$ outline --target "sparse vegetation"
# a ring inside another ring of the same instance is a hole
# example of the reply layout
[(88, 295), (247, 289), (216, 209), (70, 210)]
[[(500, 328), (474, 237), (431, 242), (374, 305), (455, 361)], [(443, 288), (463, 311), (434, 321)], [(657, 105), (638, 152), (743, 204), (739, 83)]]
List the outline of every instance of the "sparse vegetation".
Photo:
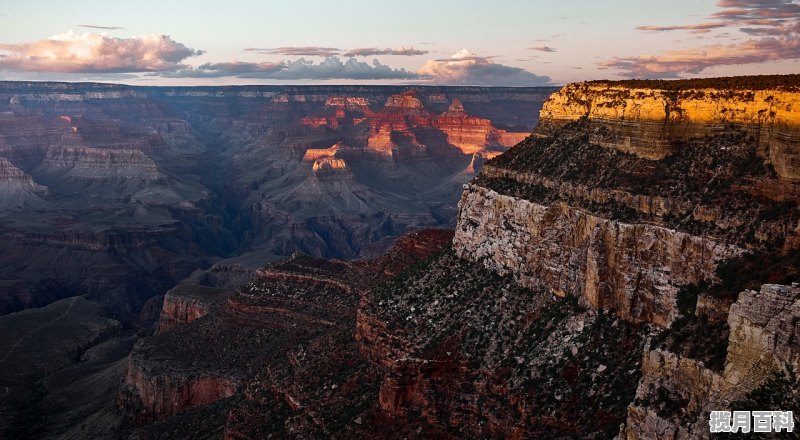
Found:
[(758, 290), (762, 284), (774, 283), (787, 285), (800, 280), (800, 251), (796, 250), (785, 253), (776, 250), (772, 252), (748, 253), (721, 263), (716, 270), (717, 281), (712, 283), (707, 281), (694, 285), (685, 286), (678, 292), (677, 303), (681, 316), (666, 330), (653, 340), (653, 346), (687, 357), (702, 361), (709, 369), (719, 372), (723, 370), (727, 352), (729, 329), (726, 321), (710, 322), (706, 316), (696, 316), (695, 311), (698, 296), (702, 294), (731, 303), (735, 301), (740, 293), (746, 289)]
[[(430, 379), (430, 387), (450, 387), (442, 395), (452, 394), (454, 385), (460, 394), (476, 394), (479, 416), (491, 419), (507, 419), (528, 427), (527, 432), (546, 437), (584, 434), (587, 426), (593, 426), (598, 439), (613, 436), (624, 419), (627, 406), (633, 399), (640, 376), (639, 364), (644, 339), (638, 327), (617, 319), (610, 313), (592, 311), (581, 307), (574, 296), (556, 299), (545, 292), (519, 288), (512, 276), (500, 276), (478, 264), (458, 259), (449, 249), (377, 288), (367, 309), (390, 326), (392, 335), (402, 335), (408, 345), (409, 357), (427, 359), (458, 359), (470, 366), (467, 373), (448, 372)], [(573, 421), (557, 428), (541, 422), (541, 417)], [(473, 389), (470, 385), (484, 380), (493, 385), (487, 389)], [(447, 384), (448, 375), (460, 382)], [(537, 413), (538, 422), (526, 418)], [(460, 411), (450, 407), (447, 412)]]
[[(688, 139), (674, 144), (674, 152), (662, 160), (650, 160), (595, 144), (592, 139), (607, 128), (594, 126), (584, 119), (568, 124), (549, 138), (528, 138), (504, 154), (489, 161), (487, 165), (532, 176), (524, 181), (514, 178), (482, 174), (475, 180), (476, 184), (490, 188), (506, 195), (527, 199), (537, 203), (550, 204), (559, 201), (581, 208), (600, 216), (626, 222), (638, 221), (656, 223), (696, 235), (709, 235), (752, 249), (780, 248), (786, 235), (780, 232), (800, 222), (800, 210), (794, 201), (775, 202), (752, 191), (752, 182), (761, 179), (775, 179), (775, 171), (757, 155), (757, 140), (746, 130), (732, 126), (723, 134)], [(645, 204), (642, 196), (653, 200)], [(596, 196), (602, 191), (608, 196)]]
[(620, 86), (630, 88), (645, 88), (669, 91), (683, 91), (693, 89), (705, 89), (750, 90), (782, 89), (795, 90), (800, 86), (800, 75), (795, 74), (787, 75), (763, 75), (690, 79), (670, 80), (650, 80), (636, 79), (617, 81), (601, 80), (591, 81), (586, 84), (593, 85)]
[(794, 411), (794, 435), (785, 432), (768, 434), (754, 433), (721, 434), (718, 438), (733, 439), (778, 439), (795, 438), (800, 424), (800, 379), (796, 371), (788, 367), (784, 370), (777, 371), (760, 386), (752, 391), (744, 398), (731, 404), (730, 409), (740, 411)]

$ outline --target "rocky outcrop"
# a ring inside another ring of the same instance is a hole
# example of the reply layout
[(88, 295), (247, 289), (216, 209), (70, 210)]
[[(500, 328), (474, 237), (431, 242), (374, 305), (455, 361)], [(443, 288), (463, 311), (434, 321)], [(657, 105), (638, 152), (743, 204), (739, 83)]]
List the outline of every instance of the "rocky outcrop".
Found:
[[(724, 371), (720, 373), (710, 370), (701, 362), (657, 349), (646, 353), (642, 363), (643, 376), (636, 393), (636, 402), (628, 409), (628, 419), (620, 434), (620, 439), (661, 439), (668, 440), (709, 438), (709, 412), (726, 408), (763, 384), (775, 371), (800, 368), (800, 347), (797, 343), (800, 328), (797, 324), (800, 313), (800, 290), (797, 286), (763, 285), (759, 292), (749, 290), (741, 293), (738, 300), (731, 306), (728, 318), (730, 333)], [(760, 408), (732, 408), (739, 410)]]
[(158, 332), (164, 332), (177, 325), (187, 324), (204, 316), (224, 298), (230, 294), (229, 290), (183, 283), (170, 291), (164, 296), (159, 322)]
[(419, 148), (426, 146), (440, 148), (444, 145), (454, 146), (464, 154), (471, 154), (485, 150), (503, 151), (528, 136), (527, 132), (512, 133), (495, 128), (490, 120), (468, 114), (460, 100), (455, 98), (446, 112), (438, 114), (427, 107), (414, 89), (390, 97), (383, 110), (371, 114), (366, 118), (370, 126), (368, 147), (372, 150), (389, 155), (393, 149), (406, 147)]
[[(169, 314), (187, 321), (138, 342), (128, 360), (125, 382), (117, 398), (117, 406), (127, 419), (133, 422), (132, 431), (146, 430), (149, 422), (168, 419), (172, 423), (203, 424), (208, 412), (223, 412), (220, 423), (231, 438), (255, 431), (250, 437), (258, 438), (293, 430), (301, 437), (339, 430), (342, 416), (351, 425), (367, 424), (366, 417), (355, 423), (366, 399), (375, 399), (374, 378), (368, 373), (352, 339), (357, 301), (362, 291), (440, 249), (452, 235), (449, 231), (419, 231), (400, 239), (393, 251), (373, 261), (351, 262), (320, 260), (298, 254), (262, 268), (236, 292), (215, 294), (211, 289), (185, 284), (168, 293), (161, 321)], [(205, 307), (208, 313), (199, 319), (184, 319), (191, 307)], [(343, 408), (352, 408), (356, 413), (344, 415)], [(283, 417), (277, 425), (273, 417)]]
[(563, 204), (545, 206), (499, 194), (491, 190), (473, 185), (466, 185), (460, 204), (458, 225), (454, 242), (454, 250), (459, 257), (478, 262), (502, 274), (514, 274), (521, 284), (532, 288), (544, 286), (560, 296), (575, 295), (584, 303), (596, 309), (614, 310), (622, 317), (633, 322), (645, 322), (667, 327), (678, 315), (675, 303), (678, 287), (713, 278), (717, 263), (740, 253), (740, 249), (702, 237), (697, 237), (655, 225), (632, 224), (601, 218)]
[(47, 188), (35, 182), (31, 176), (26, 174), (21, 170), (15, 166), (6, 158), (0, 156), (0, 208), (5, 209), (12, 209), (40, 207), (45, 203), (39, 196), (47, 194)]
[(73, 177), (94, 179), (106, 178), (154, 180), (162, 177), (155, 163), (140, 150), (120, 149), (104, 149), (80, 147), (51, 147), (47, 152), (46, 156), (41, 166), (44, 171), (66, 171)]
[(599, 129), (592, 138), (596, 143), (650, 159), (662, 159), (679, 147), (676, 141), (725, 131), (731, 124), (743, 126), (759, 139), (760, 154), (769, 160), (780, 177), (792, 181), (800, 180), (800, 99), (796, 92), (780, 87), (769, 88), (764, 90), (730, 89), (723, 87), (694, 88), (689, 85), (676, 89), (643, 88), (619, 83), (591, 83), (572, 84), (553, 95), (543, 107), (536, 133), (540, 135), (551, 135), (558, 127), (581, 118), (587, 118)]
[(425, 107), (422, 101), (418, 96), (416, 91), (414, 89), (399, 94), (390, 96), (385, 104), (385, 108), (392, 109), (415, 110), (423, 110)]
[(312, 170), (316, 178), (321, 181), (344, 180), (349, 180), (353, 178), (352, 174), (344, 160), (330, 157), (326, 157), (315, 160), (312, 167)]
[(303, 156), (303, 161), (309, 162), (313, 162), (319, 159), (330, 157), (334, 157), (339, 150), (346, 148), (342, 143), (338, 143), (330, 147), (322, 149), (307, 149)]
[(172, 371), (149, 368), (151, 364), (146, 360), (138, 358), (133, 353), (128, 362), (128, 366), (125, 378), (125, 386), (118, 399), (118, 405), (126, 410), (132, 417), (135, 423), (146, 423), (165, 418), (191, 407), (207, 405), (215, 401), (233, 396), (236, 392), (236, 384), (232, 379), (213, 375), (176, 374)]
[(775, 368), (790, 367), (800, 372), (800, 295), (800, 288), (796, 285), (789, 286), (775, 285), (763, 285), (759, 291), (748, 290), (740, 294), (738, 300), (731, 306), (728, 321), (730, 328), (730, 341), (724, 375), (727, 381), (734, 385), (753, 386), (750, 367), (759, 364), (771, 365)]
[(510, 133), (493, 127), (490, 120), (467, 114), (460, 100), (456, 98), (446, 112), (434, 118), (432, 125), (446, 134), (448, 142), (457, 147), (465, 154), (472, 154), (490, 147), (503, 150), (516, 144), (529, 135), (526, 133)]

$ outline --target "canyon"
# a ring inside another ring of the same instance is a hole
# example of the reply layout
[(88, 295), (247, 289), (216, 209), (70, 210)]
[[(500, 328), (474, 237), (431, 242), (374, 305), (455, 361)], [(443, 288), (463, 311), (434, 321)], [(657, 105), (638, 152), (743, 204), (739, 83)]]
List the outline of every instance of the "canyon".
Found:
[(2, 82), (0, 86), (0, 267), (0, 314), (44, 305), (79, 293), (99, 302), (125, 323), (139, 322), (138, 315), (149, 299), (160, 295), (196, 270), (205, 269), (218, 260), (245, 254), (260, 254), (263, 262), (298, 251), (327, 258), (353, 258), (385, 252), (393, 238), (419, 227), (454, 226), (458, 186), (477, 172), (484, 157), (498, 154), (532, 132), (538, 109), (552, 89), (520, 89), (365, 87), (286, 87), (154, 88), (96, 84)]
[[(511, 117), (501, 124), (502, 106), (470, 107), (477, 94), (395, 90), (376, 101), (353, 88), (334, 97), (306, 88), (301, 99), (289, 86), (230, 123), (237, 128), (214, 137), (243, 94), (260, 99), (271, 90), (252, 88), (220, 89), (216, 105), (198, 108), (193, 99), (210, 97), (205, 89), (158, 89), (147, 96), (166, 96), (188, 125), (158, 115), (158, 141), (181, 146), (151, 156), (156, 172), (143, 157), (129, 156), (130, 164), (113, 173), (106, 169), (119, 157), (72, 149), (40, 157), (80, 168), (63, 181), (88, 174), (117, 183), (103, 186), (130, 193), (130, 179), (149, 192), (170, 189), (184, 199), (169, 207), (185, 206), (197, 219), (220, 188), (175, 172), (191, 170), (195, 143), (183, 138), (187, 127), (204, 127), (199, 138), (232, 145), (230, 157), (241, 196), (234, 208), (248, 215), (231, 219), (223, 211), (202, 223), (251, 244), (221, 258), (218, 253), (164, 294), (147, 300), (137, 318), (138, 334), (126, 333), (124, 320), (87, 308), (94, 330), (61, 345), (43, 379), (13, 393), (15, 402), (35, 403), (33, 414), (1, 408), (0, 415), (22, 432), (58, 438), (222, 438), (232, 440), (275, 438), (457, 439), (462, 438), (553, 439), (566, 438), (709, 439), (708, 414), (716, 410), (794, 410), (800, 403), (796, 373), (800, 368), (800, 183), (797, 178), (798, 127), (795, 103), (800, 95), (800, 75), (671, 81), (600, 81), (567, 85), (543, 102), (530, 136)], [(2, 169), (14, 201), (48, 199), (58, 185), (39, 176), (37, 159), (17, 152)], [(98, 303), (76, 296), (23, 312), (33, 317), (8, 336), (9, 358), (24, 363), (22, 343), (79, 307)], [(91, 380), (109, 388), (107, 396), (66, 412), (63, 397)], [(59, 239), (75, 248), (106, 250), (75, 235)], [(497, 102), (520, 99), (514, 90), (493, 90)], [(158, 160), (177, 151), (184, 152), (168, 170)], [(15, 327), (16, 313), (0, 317), (0, 326)], [(71, 386), (58, 385), (58, 377), (85, 377)], [(51, 410), (57, 415), (40, 423), (29, 421)], [(121, 239), (104, 235), (107, 245), (120, 246)], [(150, 248), (130, 238), (125, 246)], [(311, 104), (323, 109), (313, 114), (304, 111)], [(119, 96), (145, 92), (123, 88)], [(390, 201), (384, 193), (401, 186)], [(142, 202), (145, 217), (155, 209)]]
[[(118, 415), (113, 403), (97, 395), (125, 377), (143, 377), (124, 370), (126, 358), (139, 338), (199, 318), (196, 304), (183, 305), (170, 289), (185, 280), (236, 287), (253, 277), (262, 265), (300, 252), (317, 257), (354, 259), (382, 255), (400, 235), (425, 227), (453, 227), (459, 186), (478, 172), (485, 157), (495, 156), (532, 131), (538, 111), (552, 88), (512, 88), (357, 86), (136, 87), (102, 84), (0, 82), (0, 327), (11, 328), (25, 314), (35, 317), (24, 335), (9, 331), (3, 339), (3, 369), (32, 362), (27, 355), (38, 347), (58, 362), (43, 362), (41, 369), (13, 371), (0, 403), (0, 417), (16, 436), (83, 436), (75, 428), (81, 420), (112, 427)], [(175, 385), (187, 403), (209, 403), (216, 392), (231, 392), (222, 381), (214, 393)], [(85, 334), (80, 322), (92, 323), (99, 318), (111, 320), (106, 330)], [(62, 318), (50, 311), (75, 301), (87, 306), (69, 307)], [(78, 410), (67, 405), (69, 399), (76, 399)], [(35, 422), (48, 413), (48, 424)]]

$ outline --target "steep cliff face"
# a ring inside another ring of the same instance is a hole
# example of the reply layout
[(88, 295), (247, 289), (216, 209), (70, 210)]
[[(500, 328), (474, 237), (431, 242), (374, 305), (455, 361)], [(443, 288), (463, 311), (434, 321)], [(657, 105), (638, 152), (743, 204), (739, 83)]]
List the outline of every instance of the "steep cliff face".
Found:
[(552, 135), (558, 127), (581, 118), (588, 118), (596, 127), (604, 129), (593, 135), (593, 142), (650, 159), (662, 159), (676, 150), (676, 141), (725, 131), (729, 125), (740, 125), (757, 136), (760, 155), (768, 160), (781, 178), (793, 181), (800, 181), (800, 99), (792, 86), (776, 86), (761, 90), (686, 86), (665, 90), (639, 87), (622, 83), (598, 83), (571, 84), (552, 96), (542, 110), (536, 133), (542, 135)]
[[(413, 89), (401, 94), (391, 96), (382, 110), (368, 115), (365, 119), (370, 126), (368, 145), (370, 149), (385, 155), (393, 155), (392, 151), (397, 148), (412, 147), (412, 157), (421, 153), (413, 154), (413, 148), (422, 149), (427, 148), (430, 154), (437, 155), (448, 154), (446, 146), (456, 147), (462, 154), (472, 154), (483, 151), (503, 151), (528, 136), (529, 132), (508, 132), (494, 127), (491, 120), (467, 113), (462, 102), (455, 97), (446, 112), (438, 113), (427, 106)], [(449, 151), (450, 156), (457, 152)]]
[(56, 170), (62, 169), (69, 170), (77, 177), (114, 177), (129, 178), (141, 175), (144, 178), (158, 178), (158, 171), (154, 162), (139, 150), (125, 149), (101, 149), (74, 147), (54, 148), (49, 149), (42, 164), (46, 168)]
[[(129, 364), (124, 381), (131, 389), (122, 393), (118, 400), (119, 404), (131, 411), (137, 410), (133, 420), (137, 423), (145, 423), (168, 417), (188, 408), (207, 405), (218, 400), (233, 396), (236, 391), (236, 384), (231, 380), (224, 377), (210, 376), (190, 377), (166, 374), (162, 371), (148, 371), (140, 364), (129, 360)], [(135, 393), (135, 397), (129, 395)]]
[(466, 112), (462, 103), (456, 97), (446, 112), (433, 119), (432, 125), (446, 134), (448, 142), (467, 154), (473, 154), (477, 152), (484, 151), (489, 147), (501, 151), (514, 145), (530, 134), (525, 132), (510, 133), (493, 127), (490, 120), (470, 115)]
[[(666, 99), (671, 90), (638, 91), (642, 105), (631, 111), (632, 100), (608, 98), (629, 89), (623, 85), (568, 85), (544, 104), (537, 134), (487, 163), (481, 175), (463, 190), (454, 248), (457, 255), (504, 274), (511, 273), (525, 286), (543, 286), (558, 295), (576, 295), (584, 305), (614, 311), (626, 320), (668, 326), (681, 315), (676, 302), (680, 287), (716, 281), (718, 264), (748, 252), (788, 256), (797, 244), (799, 220), (797, 184), (781, 175), (770, 155), (763, 155), (764, 145), (749, 116), (739, 116), (738, 124), (677, 134), (652, 133), (636, 124), (655, 118), (655, 97)], [(626, 124), (644, 143), (664, 141), (670, 148), (655, 155), (613, 147), (600, 137), (610, 134), (615, 123)], [(713, 96), (728, 96), (732, 103), (745, 101), (739, 114), (750, 114), (749, 97), (775, 91), (714, 89)], [(683, 121), (690, 127), (700, 127), (715, 119), (696, 115)], [(782, 91), (781, 98), (787, 103), (795, 99), (796, 92)], [(708, 300), (705, 304), (712, 309), (725, 303)], [(793, 124), (784, 120), (768, 131)], [(790, 104), (784, 117), (792, 119)]]
[[(708, 419), (709, 412), (733, 406), (735, 410), (782, 410), (778, 408), (742, 407), (735, 405), (777, 373), (787, 370), (797, 371), (800, 366), (797, 338), (800, 333), (797, 323), (800, 312), (800, 288), (795, 286), (763, 285), (759, 292), (748, 290), (741, 293), (737, 302), (731, 306), (728, 322), (730, 333), (724, 372), (715, 372), (696, 360), (658, 349), (645, 353), (642, 365), (643, 378), (638, 387), (634, 404), (629, 407), (627, 423), (620, 434), (621, 439), (680, 439), (709, 438)], [(784, 396), (773, 396), (778, 400)]]
[[(464, 187), (453, 246), (456, 255), (497, 273), (512, 276), (518, 284), (566, 298), (577, 297), (580, 304), (598, 312), (609, 311), (625, 321), (650, 325), (651, 333), (638, 371), (643, 375), (619, 436), (628, 439), (673, 439), (708, 438), (708, 412), (744, 404), (781, 381), (773, 377), (797, 369), (796, 287), (767, 283), (797, 281), (798, 196), (793, 153), (797, 147), (796, 88), (780, 85), (764, 89), (712, 86), (699, 91), (665, 83), (663, 89), (636, 89), (627, 84), (589, 84), (567, 86), (544, 105), (535, 135), (487, 163), (479, 177)], [(387, 390), (399, 390), (402, 383), (417, 383), (394, 401), (405, 407), (426, 407), (431, 399), (418, 386), (432, 382), (438, 373), (414, 370), (398, 360), (391, 367), (407, 371), (386, 382)], [(391, 351), (401, 343), (383, 335), (372, 344), (391, 358), (404, 359)], [(364, 320), (364, 331), (401, 335), (382, 320)], [(389, 402), (387, 391), (381, 402)]]
[(741, 250), (705, 237), (700, 237), (649, 224), (630, 224), (598, 217), (564, 204), (541, 205), (503, 195), (479, 186), (467, 185), (462, 198), (453, 250), (459, 257), (482, 263), (488, 268), (502, 274), (514, 274), (522, 285), (529, 287), (545, 287), (560, 297), (569, 294), (579, 297), (582, 303), (597, 309), (613, 309), (622, 317), (632, 322), (645, 322), (667, 327), (677, 316), (676, 297), (678, 286), (696, 283), (714, 277), (714, 269), (720, 260), (738, 255)]

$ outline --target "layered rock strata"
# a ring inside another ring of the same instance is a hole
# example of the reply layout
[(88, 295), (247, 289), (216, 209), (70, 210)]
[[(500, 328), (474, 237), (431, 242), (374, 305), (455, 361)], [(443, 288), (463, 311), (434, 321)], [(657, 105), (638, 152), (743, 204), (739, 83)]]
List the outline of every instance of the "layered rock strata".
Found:
[(800, 312), (800, 290), (797, 286), (763, 285), (758, 292), (750, 290), (743, 292), (731, 307), (728, 322), (730, 333), (724, 372), (711, 371), (701, 362), (658, 349), (645, 353), (642, 364), (643, 377), (637, 390), (635, 403), (629, 407), (627, 421), (620, 434), (620, 439), (680, 439), (709, 438), (709, 412), (721, 410), (783, 410), (779, 408), (730, 408), (733, 403), (741, 400), (777, 372), (788, 370), (800, 371), (800, 346), (796, 342), (800, 332), (797, 323)]
[(794, 181), (800, 179), (800, 113), (798, 94), (788, 86), (776, 86), (763, 89), (730, 89), (714, 87), (694, 87), (690, 84), (672, 89), (645, 88), (623, 82), (618, 83), (591, 82), (569, 85), (552, 96), (542, 110), (536, 133), (542, 135), (552, 135), (557, 128), (571, 121), (586, 118), (603, 131), (597, 132), (593, 139), (596, 143), (650, 159), (663, 159), (676, 149), (673, 141), (725, 131), (731, 124), (743, 126), (759, 139), (759, 153), (771, 163), (780, 177)]
[(482, 187), (467, 184), (462, 199), (454, 246), (457, 255), (468, 260), (481, 262), (488, 268), (502, 274), (514, 274), (522, 285), (529, 287), (545, 287), (560, 296), (568, 294), (579, 297), (583, 303), (596, 309), (613, 309), (622, 317), (632, 322), (645, 322), (666, 326), (674, 320), (678, 313), (675, 303), (678, 286), (696, 283), (713, 277), (716, 265), (722, 260), (738, 255), (741, 250), (717, 241), (647, 224), (628, 224), (595, 216), (563, 204), (545, 206), (501, 195)]

